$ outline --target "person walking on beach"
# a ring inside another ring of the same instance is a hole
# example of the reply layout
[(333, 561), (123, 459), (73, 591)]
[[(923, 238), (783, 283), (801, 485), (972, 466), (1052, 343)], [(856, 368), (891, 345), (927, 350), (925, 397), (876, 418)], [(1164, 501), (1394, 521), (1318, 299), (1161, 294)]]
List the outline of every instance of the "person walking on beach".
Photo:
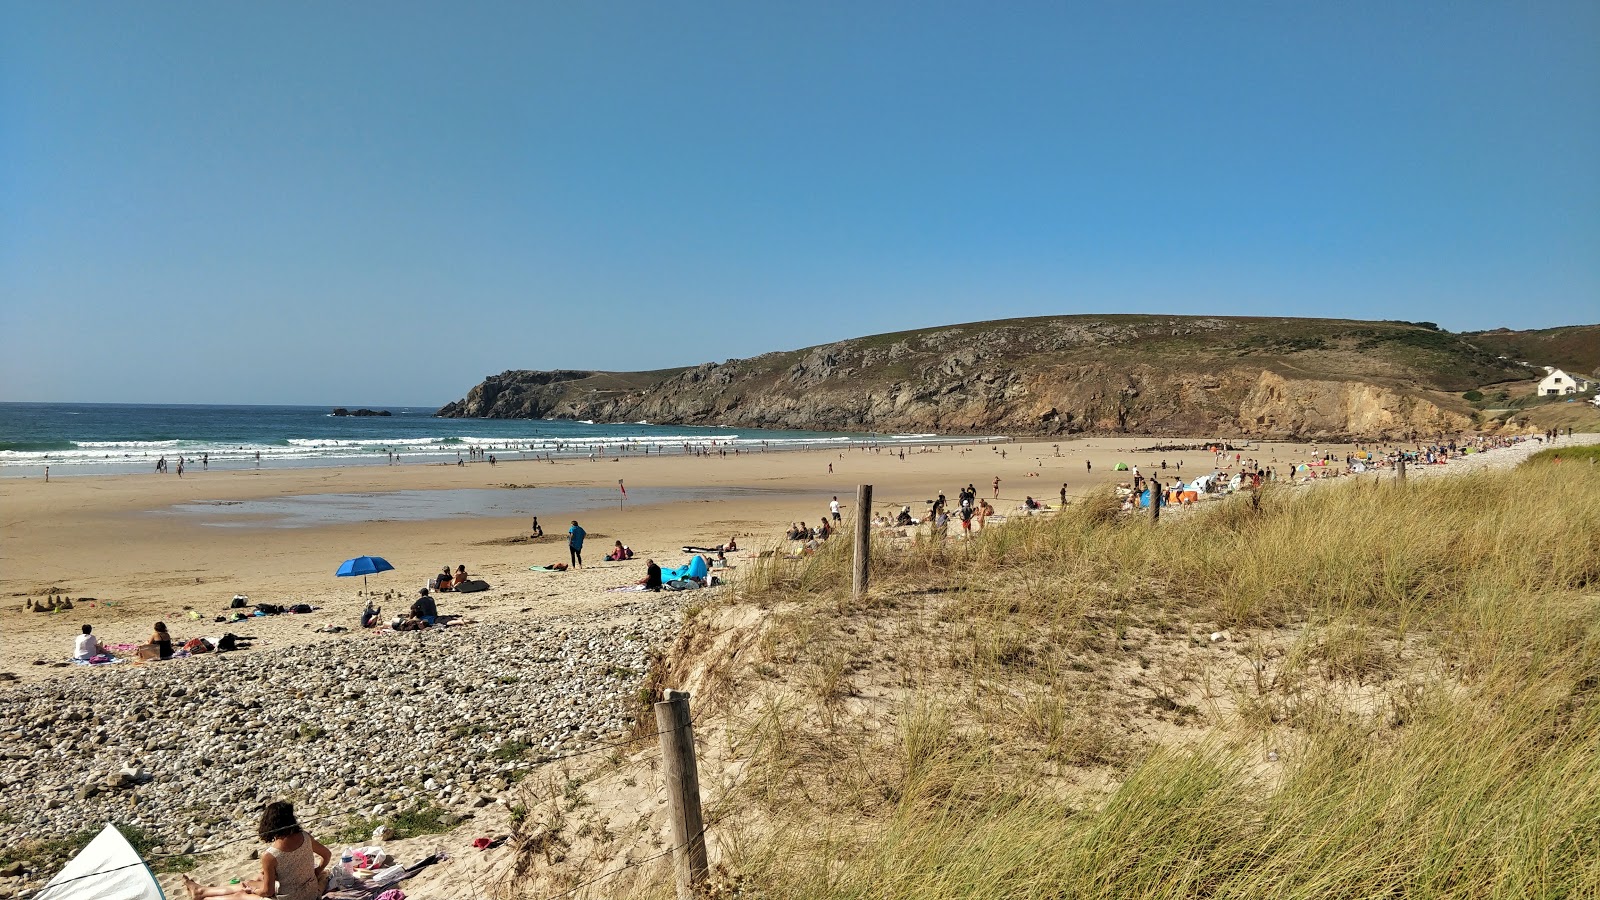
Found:
[(581, 552), (586, 533), (576, 520), (573, 520), (569, 529), (569, 549), (571, 557), (571, 565), (575, 568), (582, 568)]
[(1087, 459), (1086, 460), (1086, 472), (1092, 473), (1092, 461)]
[(835, 495), (829, 505), (831, 517), (832, 521), (836, 523), (841, 522), (841, 505), (837, 496)]
[(1060, 490), (1060, 502), (1062, 507), (1066, 506), (1067, 498), (1067, 484), (1063, 483)]

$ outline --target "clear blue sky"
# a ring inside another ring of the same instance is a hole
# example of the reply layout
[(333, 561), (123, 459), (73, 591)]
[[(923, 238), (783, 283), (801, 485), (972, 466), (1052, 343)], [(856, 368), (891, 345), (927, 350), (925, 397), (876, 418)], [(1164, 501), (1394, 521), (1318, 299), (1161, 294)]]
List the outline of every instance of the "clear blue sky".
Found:
[(1107, 312), (1310, 315), (1431, 320), (1455, 330), (1600, 321), (1600, 2), (1166, 3), (194, 3), (0, 1), (0, 400), (434, 404), (461, 396), (484, 375), (511, 368), (657, 369), (899, 329), (1011, 316)]

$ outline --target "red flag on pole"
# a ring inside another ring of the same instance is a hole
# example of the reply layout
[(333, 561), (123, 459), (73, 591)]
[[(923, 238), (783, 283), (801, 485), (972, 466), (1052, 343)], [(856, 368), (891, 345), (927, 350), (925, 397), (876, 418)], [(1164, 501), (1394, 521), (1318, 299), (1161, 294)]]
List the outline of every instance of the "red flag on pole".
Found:
[(626, 494), (626, 490), (622, 479), (619, 479), (619, 482), (618, 482), (621, 493), (624, 497)]

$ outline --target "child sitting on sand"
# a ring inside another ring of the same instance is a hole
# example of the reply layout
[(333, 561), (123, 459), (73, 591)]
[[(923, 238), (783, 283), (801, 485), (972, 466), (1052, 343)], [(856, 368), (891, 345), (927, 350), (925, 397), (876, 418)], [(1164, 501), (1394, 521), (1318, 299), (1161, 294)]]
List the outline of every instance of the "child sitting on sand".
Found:
[(261, 876), (239, 884), (203, 886), (185, 874), (184, 884), (190, 898), (273, 897), (283, 900), (319, 900), (326, 886), (326, 868), (331, 858), (331, 851), (304, 831), (297, 822), (292, 804), (283, 800), (268, 804), (263, 813), (258, 830), (259, 837), (269, 845), (260, 852)]

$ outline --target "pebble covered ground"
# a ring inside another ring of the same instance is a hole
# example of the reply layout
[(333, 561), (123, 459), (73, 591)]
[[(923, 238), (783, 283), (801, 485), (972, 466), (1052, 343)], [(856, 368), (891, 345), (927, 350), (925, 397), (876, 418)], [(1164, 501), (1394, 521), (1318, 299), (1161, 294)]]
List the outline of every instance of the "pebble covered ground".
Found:
[[(145, 830), (156, 842), (150, 853), (199, 853), (251, 835), (265, 801), (293, 798), (303, 821), (377, 818), (424, 801), (461, 810), (499, 800), (515, 780), (542, 760), (620, 740), (633, 726), (638, 690), (652, 651), (675, 636), (686, 595), (659, 594), (637, 602), (520, 626), (492, 623), (381, 635), (248, 653), (216, 654), (122, 669), (94, 679), (59, 679), (0, 691), (0, 787), (8, 800), (0, 824), (2, 846), (64, 838), (111, 821)], [(53, 861), (0, 868), (0, 897), (27, 896), (54, 873)]]

